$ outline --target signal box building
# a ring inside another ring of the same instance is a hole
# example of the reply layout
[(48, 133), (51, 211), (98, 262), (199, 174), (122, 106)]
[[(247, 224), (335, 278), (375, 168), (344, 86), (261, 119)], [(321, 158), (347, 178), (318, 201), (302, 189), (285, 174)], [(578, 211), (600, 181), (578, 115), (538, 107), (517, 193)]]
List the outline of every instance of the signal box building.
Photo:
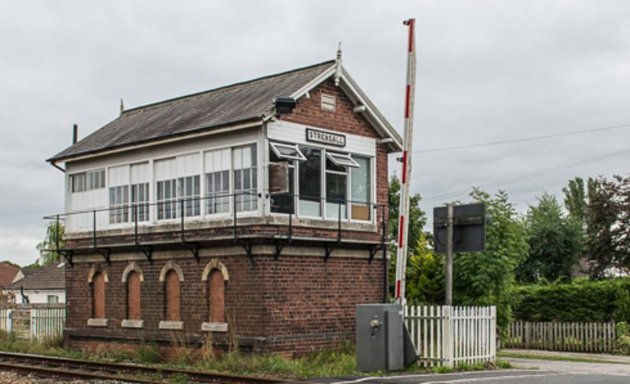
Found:
[(64, 339), (70, 347), (92, 350), (99, 348), (130, 346), (153, 342), (166, 349), (175, 342), (194, 348), (213, 341), (215, 348), (239, 347), (243, 350), (300, 354), (335, 346), (354, 338), (355, 305), (383, 301), (385, 292), (385, 242), (388, 189), (388, 153), (401, 151), (401, 138), (348, 74), (339, 59), (127, 110), (111, 122), (48, 160), (66, 173), (65, 213), (50, 217), (65, 224), (65, 235), (58, 247), (66, 260), (67, 326)]

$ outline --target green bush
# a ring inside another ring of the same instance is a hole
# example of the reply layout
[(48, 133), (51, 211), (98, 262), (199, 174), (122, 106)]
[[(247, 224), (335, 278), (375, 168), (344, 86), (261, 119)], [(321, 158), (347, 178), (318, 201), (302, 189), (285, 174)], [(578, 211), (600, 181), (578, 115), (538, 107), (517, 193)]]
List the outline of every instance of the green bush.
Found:
[(630, 328), (628, 322), (620, 322), (616, 324), (616, 352), (623, 354), (630, 355)]
[(513, 316), (514, 320), (531, 321), (589, 322), (606, 322), (610, 321), (625, 322), (630, 321), (630, 278), (616, 278), (607, 280), (596, 281), (580, 279), (568, 284), (541, 284), (516, 287), (513, 292), (514, 296)]

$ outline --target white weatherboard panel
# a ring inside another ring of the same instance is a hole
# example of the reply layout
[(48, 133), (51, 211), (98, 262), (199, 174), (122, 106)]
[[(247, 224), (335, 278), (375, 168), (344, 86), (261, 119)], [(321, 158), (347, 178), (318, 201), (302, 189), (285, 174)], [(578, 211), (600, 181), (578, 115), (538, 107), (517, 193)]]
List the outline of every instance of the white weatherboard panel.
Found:
[[(102, 168), (107, 168), (107, 187), (102, 189), (71, 194), (66, 187), (66, 212), (86, 211), (86, 213), (66, 217), (67, 232), (82, 231), (91, 231), (93, 227), (93, 209), (107, 208), (109, 204), (109, 187), (119, 185), (127, 185), (131, 183), (148, 182), (152, 191), (156, 182), (160, 180), (171, 179), (183, 176), (202, 173), (202, 159), (205, 163), (206, 171), (210, 173), (209, 164), (216, 170), (230, 169), (232, 158), (231, 148), (260, 143), (262, 137), (260, 127), (249, 129), (178, 142), (90, 159), (75, 161), (66, 163), (67, 175)], [(97, 212), (97, 229), (109, 228), (109, 211)], [(258, 166), (258, 180), (262, 179), (263, 168)], [(259, 164), (263, 152), (258, 150)]]
[[(287, 143), (294, 143), (314, 146), (317, 147), (324, 147), (339, 152), (346, 152), (360, 154), (368, 156), (376, 156), (376, 140), (373, 138), (352, 134), (343, 133), (321, 127), (311, 126), (288, 122), (279, 121), (268, 124), (268, 138), (274, 140)], [(311, 128), (332, 133), (337, 135), (342, 134), (346, 136), (346, 146), (342, 147), (326, 145), (319, 143), (310, 142), (306, 140), (306, 128)]]
[(221, 171), (230, 169), (230, 164), (231, 158), (230, 153), (231, 153), (230, 149), (220, 149), (222, 150), (209, 151), (204, 154), (205, 162), (205, 170), (207, 173)]
[(201, 173), (200, 154), (198, 153), (194, 153), (192, 154), (180, 155), (176, 157), (176, 171), (178, 177), (185, 176), (197, 175)]
[(161, 145), (141, 150), (130, 151), (97, 158), (67, 162), (66, 167), (68, 173), (73, 173), (111, 166), (131, 164), (148, 161), (152, 159), (156, 160), (160, 159), (173, 158), (179, 155), (231, 147), (254, 143), (258, 141), (260, 128), (252, 128), (203, 138), (199, 138), (192, 140), (183, 140), (180, 142)]
[[(69, 207), (68, 212), (85, 211), (107, 207), (108, 203), (108, 197), (107, 188), (98, 189), (76, 193), (69, 193)], [(65, 222), (66, 228), (74, 230), (93, 230), (93, 213), (79, 214), (71, 215), (65, 218)], [(107, 217), (106, 212), (97, 212), (97, 227), (100, 228), (107, 224)]]
[(110, 167), (108, 171), (108, 182), (107, 186), (110, 187), (120, 186), (129, 184), (129, 165), (124, 166)]
[(175, 157), (170, 159), (158, 160), (154, 162), (155, 170), (155, 179), (156, 181), (172, 179), (177, 177), (177, 163)]
[(130, 174), (130, 183), (132, 184), (145, 183), (150, 182), (149, 162), (145, 162), (147, 163), (133, 164), (131, 165)]

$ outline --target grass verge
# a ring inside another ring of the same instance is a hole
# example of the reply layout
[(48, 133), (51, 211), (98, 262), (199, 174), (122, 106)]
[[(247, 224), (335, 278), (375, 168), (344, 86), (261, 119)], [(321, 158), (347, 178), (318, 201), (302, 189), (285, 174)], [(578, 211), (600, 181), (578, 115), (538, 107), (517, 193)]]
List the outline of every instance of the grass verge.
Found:
[(622, 364), (626, 363), (620, 362), (600, 359), (584, 357), (569, 356), (555, 355), (544, 355), (532, 353), (510, 352), (497, 352), (498, 357), (507, 358), (512, 358), (531, 359), (535, 360), (558, 361), (576, 362), (593, 363)]
[[(389, 374), (382, 372), (363, 373), (356, 370), (354, 345), (349, 343), (339, 350), (324, 351), (293, 359), (277, 354), (244, 355), (237, 352), (227, 353), (220, 357), (215, 357), (211, 354), (207, 354), (197, 360), (173, 358), (164, 360), (160, 358), (155, 345), (150, 344), (140, 347), (136, 352), (130, 351), (117, 352), (104, 350), (93, 353), (86, 353), (64, 349), (60, 340), (50, 340), (43, 343), (33, 343), (17, 339), (12, 334), (0, 334), (0, 351), (39, 354), (52, 356), (100, 361), (125, 362), (137, 362), (148, 365), (195, 370), (228, 374), (265, 376), (286, 379), (298, 379), (331, 377), (376, 376)], [(498, 359), (496, 363), (481, 363), (473, 365), (462, 365), (455, 368), (441, 367), (426, 368), (413, 365), (405, 371), (409, 373), (447, 373), (463, 371), (488, 370), (511, 367), (508, 362)], [(186, 377), (173, 377), (169, 380), (174, 383), (186, 382)], [(400, 374), (400, 372), (393, 372), (390, 374)]]

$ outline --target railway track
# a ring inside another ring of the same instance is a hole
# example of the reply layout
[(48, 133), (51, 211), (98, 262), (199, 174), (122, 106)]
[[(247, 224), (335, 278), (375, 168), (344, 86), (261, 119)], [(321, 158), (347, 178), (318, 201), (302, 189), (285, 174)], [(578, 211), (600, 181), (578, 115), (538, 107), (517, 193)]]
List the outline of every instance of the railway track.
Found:
[(162, 384), (173, 378), (184, 379), (191, 383), (257, 384), (276, 384), (281, 382), (280, 380), (245, 376), (238, 376), (187, 370), (156, 367), (132, 364), (101, 362), (28, 354), (0, 352), (0, 370), (11, 371), (21, 374), (28, 374), (40, 377), (53, 378), (63, 380), (105, 380), (131, 383)]

